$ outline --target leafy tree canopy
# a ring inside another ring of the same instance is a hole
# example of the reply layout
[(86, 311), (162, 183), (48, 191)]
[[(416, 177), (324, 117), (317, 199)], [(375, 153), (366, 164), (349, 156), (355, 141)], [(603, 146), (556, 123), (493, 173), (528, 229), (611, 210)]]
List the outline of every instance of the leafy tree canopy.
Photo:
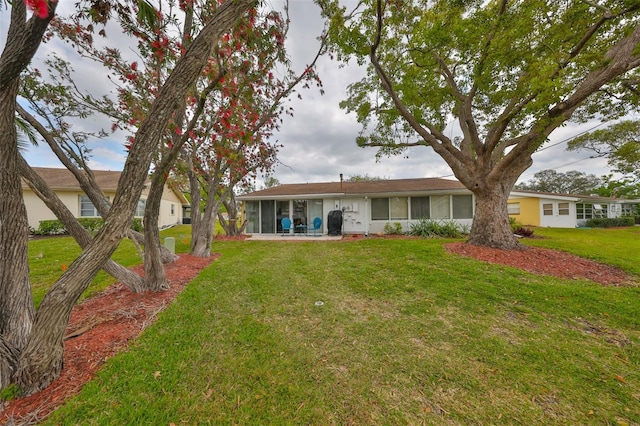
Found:
[(368, 181), (372, 181), (383, 180), (384, 178), (376, 176), (370, 176), (367, 174), (362, 175), (358, 174), (354, 175), (350, 175), (346, 180), (346, 181), (353, 182)]
[(587, 1), (500, 0), (484, 1), (417, 0), (361, 0), (353, 8), (354, 3), (337, 0), (318, 0), (330, 25), (329, 37), (338, 59), (370, 64), (367, 76), (349, 87), (347, 99), (340, 104), (346, 111), (355, 113), (363, 126), (357, 142), (360, 146), (379, 147), (378, 155), (398, 155), (411, 146), (429, 146), (446, 161), (455, 175), (476, 197), (475, 215), (469, 243), (504, 248), (519, 247), (509, 228), (506, 201), (519, 176), (532, 165), (531, 155), (545, 142), (551, 133), (570, 119), (588, 120), (596, 116), (620, 117), (636, 106), (637, 68), (640, 64), (640, 2), (619, 0)]
[(611, 174), (602, 177), (603, 179), (603, 184), (596, 191), (598, 195), (610, 197), (629, 199), (640, 199), (640, 182), (629, 179), (624, 179), (614, 180)]
[(614, 124), (604, 129), (600, 129), (580, 136), (570, 141), (568, 145), (568, 150), (590, 150), (600, 157), (606, 157), (613, 171), (620, 173), (627, 177), (635, 180), (640, 184), (640, 121), (625, 120)]
[(517, 184), (516, 189), (555, 193), (562, 194), (588, 194), (595, 193), (602, 184), (602, 180), (594, 174), (588, 174), (578, 171), (571, 171), (564, 173), (559, 173), (554, 170), (544, 170), (534, 174), (534, 178), (526, 183)]

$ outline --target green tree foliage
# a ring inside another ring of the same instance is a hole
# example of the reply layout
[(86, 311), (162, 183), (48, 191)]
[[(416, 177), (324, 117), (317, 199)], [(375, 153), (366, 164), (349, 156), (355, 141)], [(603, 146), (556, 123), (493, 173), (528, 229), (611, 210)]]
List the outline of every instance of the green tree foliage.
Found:
[(640, 63), (638, 52), (640, 4), (636, 1), (554, 1), (530, 0), (526, 1), (364, 0), (357, 3), (355, 10), (349, 10), (338, 0), (318, 0), (330, 25), (329, 37), (338, 59), (346, 61), (353, 58), (360, 64), (369, 63), (367, 76), (349, 87), (347, 99), (340, 106), (356, 114), (363, 127), (356, 142), (362, 147), (379, 147), (378, 155), (402, 154), (411, 146), (429, 146), (446, 161), (457, 178), (475, 195), (476, 203), (474, 223), (469, 243), (504, 248), (520, 247), (509, 228), (506, 201), (519, 176), (532, 164), (531, 156), (560, 125), (573, 118), (588, 119), (599, 113), (618, 117), (637, 104), (624, 99), (636, 85), (636, 68)]
[(603, 184), (602, 180), (593, 174), (588, 174), (578, 171), (571, 171), (564, 173), (559, 173), (554, 170), (544, 170), (534, 174), (534, 178), (527, 182), (516, 185), (516, 189), (565, 194), (590, 194), (596, 192)]
[(374, 181), (382, 180), (383, 178), (376, 176), (369, 176), (368, 174), (360, 175), (362, 174), (358, 174), (354, 175), (350, 175), (346, 180), (346, 181), (351, 182)]
[(568, 145), (568, 150), (588, 150), (594, 152), (597, 157), (606, 157), (613, 170), (637, 181), (640, 182), (640, 121), (625, 120), (611, 125), (604, 129), (600, 129), (580, 136), (570, 141)]
[(640, 182), (625, 178), (617, 180), (614, 180), (612, 175), (603, 176), (603, 184), (595, 191), (601, 196), (631, 199), (640, 199)]

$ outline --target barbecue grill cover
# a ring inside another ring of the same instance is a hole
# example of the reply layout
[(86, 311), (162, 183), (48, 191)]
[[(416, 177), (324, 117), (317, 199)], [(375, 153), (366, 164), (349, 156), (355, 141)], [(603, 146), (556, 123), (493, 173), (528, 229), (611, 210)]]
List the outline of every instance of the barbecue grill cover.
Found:
[(336, 236), (337, 235), (341, 235), (342, 225), (342, 210), (333, 210), (328, 213), (327, 228), (328, 226), (328, 235)]

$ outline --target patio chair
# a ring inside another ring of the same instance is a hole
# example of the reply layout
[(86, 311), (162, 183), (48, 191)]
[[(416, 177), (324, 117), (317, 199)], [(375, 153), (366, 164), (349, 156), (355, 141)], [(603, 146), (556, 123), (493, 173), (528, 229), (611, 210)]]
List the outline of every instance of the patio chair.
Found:
[(281, 219), (282, 232), (282, 236), (284, 236), (286, 231), (290, 234), (294, 233), (293, 232), (292, 222), (290, 218), (286, 217)]
[(314, 234), (314, 236), (320, 236), (317, 234), (317, 230), (321, 229), (322, 225), (322, 220), (319, 216), (313, 219), (312, 225), (307, 226), (307, 233), (312, 230), (313, 230)]

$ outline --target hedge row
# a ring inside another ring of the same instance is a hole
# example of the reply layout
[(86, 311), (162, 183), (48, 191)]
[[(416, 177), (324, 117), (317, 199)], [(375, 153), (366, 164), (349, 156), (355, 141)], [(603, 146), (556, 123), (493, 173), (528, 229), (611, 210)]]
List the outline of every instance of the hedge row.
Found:
[[(35, 235), (62, 235), (68, 233), (66, 229), (60, 220), (45, 220), (40, 222), (38, 229), (32, 229), (31, 233)], [(102, 218), (77, 218), (78, 222), (91, 234), (96, 234), (105, 222)], [(143, 230), (142, 219), (138, 218), (134, 218), (132, 224), (131, 229), (140, 232)]]
[(586, 227), (599, 227), (606, 228), (611, 227), (615, 227), (634, 226), (634, 217), (621, 217), (619, 218), (596, 218), (590, 219), (586, 221)]

